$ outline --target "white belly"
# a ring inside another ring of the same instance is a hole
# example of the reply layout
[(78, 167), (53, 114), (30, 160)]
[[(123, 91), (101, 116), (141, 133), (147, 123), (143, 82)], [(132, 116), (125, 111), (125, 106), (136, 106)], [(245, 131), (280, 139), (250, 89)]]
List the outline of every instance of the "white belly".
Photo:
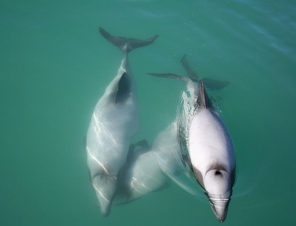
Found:
[(189, 152), (191, 160), (193, 166), (198, 169), (204, 176), (209, 167), (215, 164), (219, 164), (225, 166), (227, 170), (232, 171), (229, 169), (234, 167), (234, 159), (232, 147), (228, 134), (220, 120), (212, 113), (206, 109), (200, 109), (196, 114), (193, 119), (190, 127), (189, 134)]

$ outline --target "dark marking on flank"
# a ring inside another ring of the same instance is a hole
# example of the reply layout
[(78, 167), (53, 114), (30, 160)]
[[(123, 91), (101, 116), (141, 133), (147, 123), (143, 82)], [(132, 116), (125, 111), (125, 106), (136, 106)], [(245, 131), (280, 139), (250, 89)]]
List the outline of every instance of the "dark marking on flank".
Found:
[(123, 73), (119, 81), (118, 82), (118, 86), (116, 95), (115, 99), (115, 103), (118, 103), (126, 101), (126, 100), (129, 96), (131, 92), (131, 84), (130, 79), (127, 73)]

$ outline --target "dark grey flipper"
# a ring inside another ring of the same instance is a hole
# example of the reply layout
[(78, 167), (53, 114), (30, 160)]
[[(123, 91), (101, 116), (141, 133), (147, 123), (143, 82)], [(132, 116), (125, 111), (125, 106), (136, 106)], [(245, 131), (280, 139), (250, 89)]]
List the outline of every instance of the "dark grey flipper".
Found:
[(152, 75), (158, 77), (168, 78), (172, 78), (180, 80), (184, 82), (185, 83), (186, 83), (190, 80), (189, 79), (188, 77), (181, 76), (171, 73), (148, 73), (146, 74)]
[(148, 39), (144, 40), (140, 40), (131, 38), (119, 37), (110, 35), (107, 31), (100, 27), (99, 30), (102, 36), (111, 43), (116, 46), (122, 51), (127, 53), (138, 47), (143, 47), (152, 44), (154, 41), (158, 36), (159, 35), (156, 35)]
[(197, 100), (197, 105), (202, 108), (214, 109), (213, 108), (213, 106), (206, 92), (203, 81), (201, 81), (203, 80), (199, 81), (199, 94)]

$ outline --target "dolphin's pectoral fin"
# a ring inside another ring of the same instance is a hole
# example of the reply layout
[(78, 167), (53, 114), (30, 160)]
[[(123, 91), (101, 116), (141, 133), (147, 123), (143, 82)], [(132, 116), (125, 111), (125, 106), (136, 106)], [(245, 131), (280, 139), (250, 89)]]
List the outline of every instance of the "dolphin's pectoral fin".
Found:
[(127, 53), (138, 47), (143, 47), (152, 44), (154, 41), (158, 36), (159, 35), (156, 35), (152, 37), (145, 40), (142, 40), (130, 38), (120, 37), (114, 36), (110, 34), (102, 28), (100, 26), (99, 30), (102, 36), (111, 43), (117, 47), (122, 51)]
[(184, 82), (185, 83), (186, 83), (190, 80), (186, 77), (182, 76), (171, 73), (147, 73), (147, 74), (158, 77), (168, 78), (172, 78), (180, 80)]
[(193, 80), (194, 80), (198, 81), (199, 78), (196, 72), (192, 70), (192, 68), (190, 67), (186, 58), (186, 54), (184, 54), (180, 61), (187, 74), (187, 76)]
[(224, 81), (218, 80), (207, 78), (203, 78), (202, 80), (205, 86), (210, 89), (214, 90), (218, 90), (222, 89), (231, 83), (228, 81)]
[(151, 148), (150, 147), (147, 141), (147, 140), (143, 140), (139, 141), (134, 145), (142, 147), (143, 150), (147, 151)]
[(125, 71), (125, 74), (124, 72), (118, 82), (117, 92), (116, 93), (114, 99), (114, 104), (126, 101), (129, 96), (131, 92), (131, 82), (129, 77), (127, 73)]
[[(141, 140), (134, 144), (130, 144), (129, 149), (129, 151), (126, 159), (127, 163), (128, 163), (135, 160), (135, 159), (139, 157), (139, 155), (144, 153), (150, 150), (150, 147), (147, 141), (148, 140)], [(138, 146), (142, 148), (136, 152), (138, 153), (136, 155), (135, 153), (135, 149)]]
[(209, 98), (208, 97), (207, 93), (205, 89), (203, 81), (201, 81), (203, 80), (199, 81), (199, 95), (198, 93), (197, 103), (198, 107), (204, 108), (213, 109), (213, 106)]

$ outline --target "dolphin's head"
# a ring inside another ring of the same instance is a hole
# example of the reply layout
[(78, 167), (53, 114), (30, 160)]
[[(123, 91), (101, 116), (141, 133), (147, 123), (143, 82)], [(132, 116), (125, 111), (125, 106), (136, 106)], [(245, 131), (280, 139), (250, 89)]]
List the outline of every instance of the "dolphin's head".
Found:
[(93, 179), (92, 184), (99, 202), (99, 206), (102, 214), (105, 218), (109, 215), (112, 203), (112, 201), (115, 195), (117, 186), (117, 178), (112, 176), (102, 175), (96, 175)]
[(204, 187), (206, 191), (206, 195), (208, 196), (212, 209), (218, 220), (218, 221), (223, 222), (226, 218), (227, 214), (228, 206), (232, 192), (232, 187), (231, 176), (227, 171), (223, 169), (218, 168), (216, 169), (210, 169), (205, 175), (203, 179)]

